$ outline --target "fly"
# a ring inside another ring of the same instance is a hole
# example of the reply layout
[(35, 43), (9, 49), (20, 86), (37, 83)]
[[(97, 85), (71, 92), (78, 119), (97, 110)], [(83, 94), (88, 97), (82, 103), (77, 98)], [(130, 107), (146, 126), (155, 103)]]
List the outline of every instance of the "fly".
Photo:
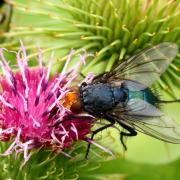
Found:
[[(94, 136), (101, 131), (118, 124), (127, 131), (120, 131), (120, 140), (125, 150), (128, 149), (127, 148), (124, 142), (124, 137), (129, 136), (136, 136), (138, 131), (163, 141), (176, 144), (180, 144), (180, 128), (174, 121), (159, 110), (160, 103), (165, 103), (166, 101), (160, 100), (156, 94), (150, 87), (166, 70), (169, 65), (175, 57), (178, 52), (178, 46), (173, 43), (162, 43), (146, 49), (124, 61), (111, 71), (95, 77), (94, 78), (91, 83), (82, 83), (79, 88), (77, 88), (68, 94), (66, 98), (70, 98), (74, 100), (68, 105), (72, 112), (76, 113), (84, 111), (98, 118), (104, 118), (110, 123), (99, 128), (92, 133), (91, 140), (93, 140)], [(90, 147), (89, 143), (86, 154), (87, 159)], [(180, 100), (176, 100), (174, 101), (167, 101), (169, 102), (180, 102)]]

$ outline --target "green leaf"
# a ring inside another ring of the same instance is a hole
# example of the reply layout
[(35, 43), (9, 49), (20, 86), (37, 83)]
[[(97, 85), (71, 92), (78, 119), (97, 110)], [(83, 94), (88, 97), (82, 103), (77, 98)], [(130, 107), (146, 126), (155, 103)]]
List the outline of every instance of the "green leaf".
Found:
[(166, 180), (179, 179), (180, 175), (179, 169), (180, 163), (180, 159), (168, 164), (154, 165), (147, 164), (141, 163), (134, 163), (130, 161), (117, 159), (116, 160), (108, 161), (101, 164), (101, 167), (93, 172), (93, 176), (95, 174), (96, 176), (101, 175), (105, 176), (110, 174), (114, 175), (121, 174), (125, 179), (130, 180), (141, 180), (145, 179), (150, 180), (158, 180), (162, 179)]

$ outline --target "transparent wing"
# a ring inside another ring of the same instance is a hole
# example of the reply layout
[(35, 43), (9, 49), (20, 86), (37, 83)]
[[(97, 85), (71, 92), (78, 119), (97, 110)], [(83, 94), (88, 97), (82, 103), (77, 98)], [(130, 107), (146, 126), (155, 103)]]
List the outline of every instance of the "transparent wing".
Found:
[(170, 118), (164, 115), (159, 109), (152, 105), (142, 100), (138, 99), (131, 99), (127, 104), (125, 109), (122, 105), (119, 105), (113, 109), (111, 113), (117, 120), (127, 124), (128, 125), (138, 131), (163, 141), (177, 144), (180, 143), (180, 126), (177, 124)]
[(131, 57), (120, 64), (120, 65), (110, 72), (100, 76), (94, 79), (94, 82), (102, 81), (104, 82), (105, 81), (113, 84), (119, 86), (120, 84), (123, 80), (127, 80), (138, 82), (148, 87), (159, 78), (160, 75), (166, 70), (168, 66), (175, 57), (178, 51), (178, 47), (176, 44), (172, 43), (162, 43), (144, 50), (141, 52)]

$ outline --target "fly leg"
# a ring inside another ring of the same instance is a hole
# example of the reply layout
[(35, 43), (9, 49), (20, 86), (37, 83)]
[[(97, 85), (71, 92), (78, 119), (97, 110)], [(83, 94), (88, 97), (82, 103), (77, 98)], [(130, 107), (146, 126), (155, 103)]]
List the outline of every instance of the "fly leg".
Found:
[(127, 150), (127, 148), (124, 142), (123, 136), (124, 137), (125, 136), (129, 137), (138, 135), (137, 134), (137, 132), (131, 127), (123, 123), (118, 121), (118, 122), (122, 127), (128, 131), (129, 132), (123, 132), (123, 130), (120, 134), (120, 140), (123, 146), (125, 151)]
[(79, 72), (79, 74), (82, 78), (86, 78), (86, 76), (81, 72)]
[(112, 121), (113, 119), (115, 121), (125, 129), (129, 132), (122, 132), (124, 131), (120, 132), (120, 140), (123, 146), (125, 151), (127, 150), (127, 148), (124, 142), (123, 136), (124, 137), (125, 136), (129, 137), (132, 136), (136, 136), (137, 134), (137, 132), (131, 127), (127, 125), (121, 121), (120, 120), (116, 120), (117, 118), (112, 115), (109, 114), (106, 116), (107, 120), (111, 121), (110, 120)]
[[(115, 123), (115, 121), (113, 120), (110, 121), (109, 119), (110, 123), (111, 124), (104, 125), (106, 126), (101, 127), (96, 130), (92, 132), (91, 139), (92, 141), (94, 137), (94, 136), (98, 133), (108, 128), (113, 126)], [(89, 143), (86, 151), (85, 158), (86, 160), (88, 157), (89, 152), (91, 145), (91, 143)]]
[(55, 124), (48, 126), (51, 127), (57, 127), (60, 126), (58, 125), (67, 121), (72, 121), (70, 120), (76, 119), (87, 120), (92, 121), (92, 117), (91, 116), (79, 115), (68, 115), (65, 119), (61, 121), (62, 120), (57, 121)]

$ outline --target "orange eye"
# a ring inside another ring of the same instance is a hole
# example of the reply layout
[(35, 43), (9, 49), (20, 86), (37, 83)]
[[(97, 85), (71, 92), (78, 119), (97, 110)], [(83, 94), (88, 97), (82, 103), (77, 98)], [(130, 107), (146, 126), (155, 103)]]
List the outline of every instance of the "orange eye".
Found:
[(76, 102), (72, 104), (71, 108), (70, 108), (73, 113), (80, 113), (82, 110), (82, 106), (80, 101), (76, 101)]

